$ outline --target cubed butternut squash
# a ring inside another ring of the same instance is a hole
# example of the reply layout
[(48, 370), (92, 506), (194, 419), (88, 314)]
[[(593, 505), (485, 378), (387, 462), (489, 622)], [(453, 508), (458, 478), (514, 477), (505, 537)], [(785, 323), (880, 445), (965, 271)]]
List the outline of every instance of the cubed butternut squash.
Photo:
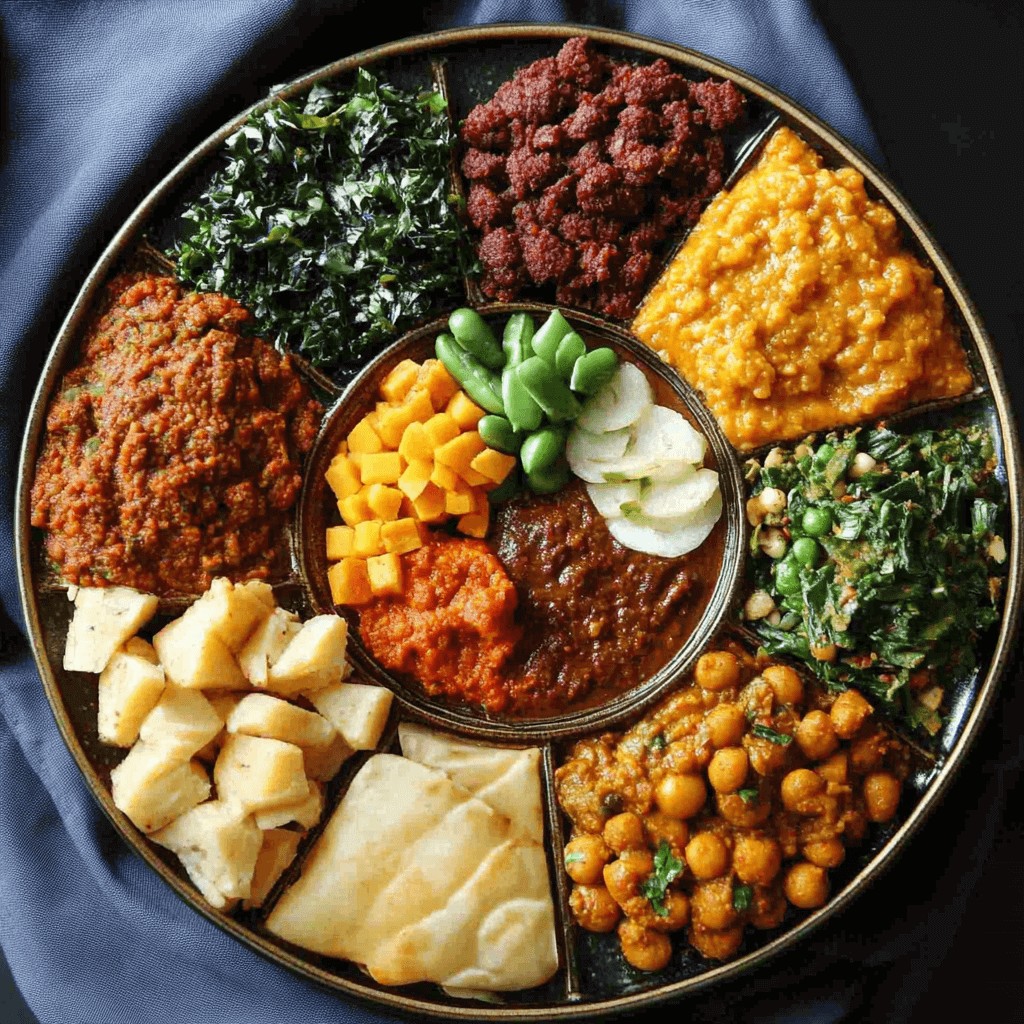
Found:
[(385, 551), (389, 553), (402, 554), (415, 550), (422, 546), (422, 542), (416, 520), (410, 517), (406, 517), (390, 522), (383, 523), (381, 527), (381, 538)]
[(383, 552), (383, 545), (380, 533), (381, 524), (379, 519), (371, 519), (356, 524), (353, 531), (353, 542), (351, 556), (365, 559)]
[(445, 492), (433, 484), (428, 484), (419, 497), (412, 501), (415, 517), (423, 522), (435, 522), (443, 519), (445, 512)]
[(505, 454), (490, 448), (486, 448), (471, 461), (470, 467), (484, 476), (490, 481), (496, 484), (501, 483), (516, 464), (516, 456)]
[(390, 403), (396, 405), (402, 402), (419, 379), (421, 374), (421, 366), (412, 360), (405, 359), (395, 366), (389, 373), (382, 384), (380, 390), (381, 395)]
[(353, 542), (355, 530), (350, 525), (329, 527), (326, 531), (326, 556), (329, 561), (333, 562), (352, 555)]
[(372, 593), (376, 596), (391, 596), (400, 595), (403, 590), (402, 568), (400, 558), (397, 553), (391, 552), (369, 558), (366, 563), (369, 582)]
[(477, 424), (484, 414), (483, 410), (473, 402), (461, 389), (454, 394), (447, 405), (446, 410), (452, 417), (462, 430), (474, 430)]
[(363, 521), (374, 518), (367, 503), (366, 491), (364, 489), (350, 495), (338, 502), (337, 506), (345, 524), (352, 527)]
[(373, 595), (370, 587), (366, 560), (348, 556), (330, 567), (328, 571), (328, 580), (335, 605), (344, 605), (359, 606), (369, 602)]
[(402, 436), (398, 451), (407, 462), (419, 461), (432, 461), (434, 448), (438, 447), (431, 442), (426, 432), (425, 425), (420, 422), (413, 422), (407, 426)]
[(325, 474), (326, 481), (337, 499), (342, 500), (357, 492), (362, 484), (359, 471), (348, 455), (339, 455), (332, 460)]
[(448, 466), (465, 479), (467, 471), (471, 469), (472, 460), (483, 451), (486, 446), (480, 437), (479, 433), (474, 430), (468, 430), (435, 450), (435, 461)]
[(398, 518), (403, 496), (402, 491), (395, 487), (374, 483), (369, 486), (367, 496), (367, 503), (374, 516), (380, 521), (391, 521)]
[(373, 454), (381, 452), (383, 448), (383, 444), (380, 438), (365, 416), (352, 429), (347, 436), (349, 453)]
[(446, 491), (451, 490), (455, 490), (460, 480), (457, 474), (449, 467), (435, 461), (430, 477), (430, 482), (436, 485)]
[(457, 527), (460, 532), (468, 536), (481, 539), (485, 537), (488, 529), (489, 517), (478, 512), (473, 512), (462, 516), (458, 521)]
[(434, 409), (439, 410), (444, 409), (447, 403), (459, 389), (458, 384), (441, 362), (437, 359), (427, 359), (420, 369), (418, 384), (427, 390), (430, 396)]
[(476, 511), (476, 501), (474, 495), (468, 490), (464, 492), (450, 491), (445, 493), (445, 510), (448, 515), (461, 516)]
[(362, 483), (366, 485), (377, 484), (396, 484), (400, 477), (403, 469), (402, 458), (397, 451), (389, 451), (373, 454), (364, 454), (360, 471)]
[(414, 460), (409, 462), (398, 482), (398, 488), (408, 499), (415, 499), (420, 495), (430, 481), (433, 468), (432, 461)]
[(433, 416), (423, 424), (424, 430), (433, 450), (456, 437), (462, 432), (458, 423), (446, 411)]

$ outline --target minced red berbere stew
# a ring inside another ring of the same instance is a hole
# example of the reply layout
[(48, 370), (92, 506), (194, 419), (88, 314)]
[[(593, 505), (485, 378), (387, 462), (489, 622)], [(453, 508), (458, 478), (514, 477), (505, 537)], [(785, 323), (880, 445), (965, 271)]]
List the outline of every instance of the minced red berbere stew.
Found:
[(115, 583), (162, 595), (201, 592), (221, 574), (235, 580), (271, 578), (287, 570), (288, 548), (282, 528), (301, 488), (300, 456), (310, 449), (323, 411), (286, 356), (240, 330), (251, 318), (247, 310), (225, 295), (188, 293), (173, 278), (135, 274), (115, 279), (108, 287), (107, 304), (87, 332), (79, 364), (67, 374), (51, 404), (32, 491), (32, 524), (46, 531), (45, 551), (63, 580), (92, 587)]
[(696, 222), (704, 205), (722, 187), (725, 153), (722, 131), (742, 118), (745, 98), (731, 82), (719, 80), (690, 81), (661, 58), (646, 67), (616, 61), (598, 52), (588, 40), (579, 37), (568, 40), (555, 57), (543, 58), (521, 69), (498, 89), (492, 99), (473, 108), (461, 126), (462, 172), (469, 183), (468, 217), (481, 234), (477, 252), (482, 266), (481, 288), (487, 296), (502, 301), (514, 300), (525, 286), (553, 287), (555, 301), (623, 318), (631, 316), (643, 295), (660, 244)]

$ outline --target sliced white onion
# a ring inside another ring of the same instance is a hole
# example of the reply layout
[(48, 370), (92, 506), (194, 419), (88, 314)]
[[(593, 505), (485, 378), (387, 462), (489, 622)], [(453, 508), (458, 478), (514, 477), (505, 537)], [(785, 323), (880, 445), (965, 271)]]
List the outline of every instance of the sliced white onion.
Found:
[(637, 422), (654, 401), (653, 391), (645, 373), (630, 362), (622, 361), (613, 376), (584, 406), (576, 424), (586, 430), (596, 433), (604, 433), (628, 427)]
[(630, 432), (628, 428), (602, 433), (595, 433), (574, 425), (569, 434), (566, 446), (566, 456), (570, 467), (575, 473), (574, 462), (617, 462), (624, 455), (630, 440)]
[(586, 489), (599, 514), (606, 519), (619, 518), (623, 516), (622, 505), (639, 501), (641, 490), (640, 481), (627, 481), (622, 483), (588, 483)]
[(680, 474), (686, 465), (700, 465), (703, 461), (706, 449), (706, 440), (679, 412), (664, 406), (651, 405), (631, 430), (633, 437), (624, 455), (613, 468), (623, 479), (637, 479), (647, 477), (655, 479), (671, 479)]
[(669, 519), (690, 516), (702, 508), (719, 489), (719, 477), (716, 471), (705, 468), (695, 469), (688, 467), (687, 471), (672, 480), (654, 481), (648, 486), (642, 489), (639, 501), (640, 510), (645, 516), (656, 519)]
[[(707, 503), (693, 515), (674, 520), (656, 520), (640, 515), (611, 519), (607, 523), (610, 532), (614, 539), (627, 548), (662, 557), (678, 557), (699, 547), (708, 537), (721, 515), (723, 507), (721, 494), (718, 490)], [(673, 528), (667, 530), (661, 528), (670, 522)]]

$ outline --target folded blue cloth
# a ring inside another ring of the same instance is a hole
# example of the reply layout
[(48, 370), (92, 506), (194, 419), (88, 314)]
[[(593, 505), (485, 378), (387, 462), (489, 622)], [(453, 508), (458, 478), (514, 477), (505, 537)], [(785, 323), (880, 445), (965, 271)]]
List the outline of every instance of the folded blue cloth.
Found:
[[(0, 470), (4, 499), (0, 516), (0, 587), (6, 640), (0, 652), (0, 765), (0, 942), (29, 1004), (43, 1022), (222, 1024), (380, 1020), (381, 1015), (358, 1007), (277, 967), (225, 935), (184, 904), (122, 843), (94, 802), (54, 723), (26, 645), (14, 570), (12, 509), (17, 455), (30, 396), (57, 326), (86, 271), (142, 192), (206, 132), (252, 99), (245, 86), (250, 68), (280, 80), (305, 66), (312, 51), (327, 60), (361, 46), (429, 29), (473, 22), (586, 20), (560, 3), (463, 2), (421, 20), (389, 11), (385, 25), (366, 38), (361, 19), (379, 20), (379, 8), (353, 0), (313, 4), (286, 0), (227, 0), (185, 3), (162, 0), (94, 0), (56, 4), (3, 0), (0, 4), (0, 104), (5, 124), (0, 149), (0, 386), (5, 399), (0, 415)], [(699, 0), (671, 3), (639, 2), (597, 4), (601, 22), (705, 51), (776, 85), (877, 158), (877, 142), (835, 53), (805, 0)], [(790, 989), (737, 990), (716, 1004), (736, 1019), (838, 1021), (857, 981), (849, 975), (816, 995), (813, 986), (795, 1000)], [(816, 949), (817, 965), (861, 952), (846, 950), (834, 934)], [(776, 977), (776, 985), (806, 976), (804, 964)], [(334, 32), (336, 48), (325, 51), (324, 29)]]

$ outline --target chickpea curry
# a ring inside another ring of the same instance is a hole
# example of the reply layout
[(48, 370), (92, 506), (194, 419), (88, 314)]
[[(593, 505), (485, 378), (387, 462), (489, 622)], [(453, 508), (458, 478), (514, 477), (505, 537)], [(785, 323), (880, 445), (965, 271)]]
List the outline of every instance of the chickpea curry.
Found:
[(870, 824), (890, 821), (896, 815), (909, 765), (909, 749), (885, 728), (862, 695), (851, 689), (833, 696), (805, 683), (795, 669), (731, 646), (705, 653), (697, 662), (692, 680), (623, 734), (610, 733), (577, 742), (556, 773), (557, 799), (573, 825), (564, 853), (565, 868), (573, 883), (569, 905), (579, 926), (591, 932), (617, 932), (625, 960), (642, 972), (666, 968), (674, 953), (670, 934), (684, 931), (689, 945), (709, 960), (723, 960), (739, 951), (746, 928), (767, 929), (778, 927), (790, 906), (808, 911), (826, 903), (830, 892), (829, 872), (844, 862), (848, 848), (863, 842)]

